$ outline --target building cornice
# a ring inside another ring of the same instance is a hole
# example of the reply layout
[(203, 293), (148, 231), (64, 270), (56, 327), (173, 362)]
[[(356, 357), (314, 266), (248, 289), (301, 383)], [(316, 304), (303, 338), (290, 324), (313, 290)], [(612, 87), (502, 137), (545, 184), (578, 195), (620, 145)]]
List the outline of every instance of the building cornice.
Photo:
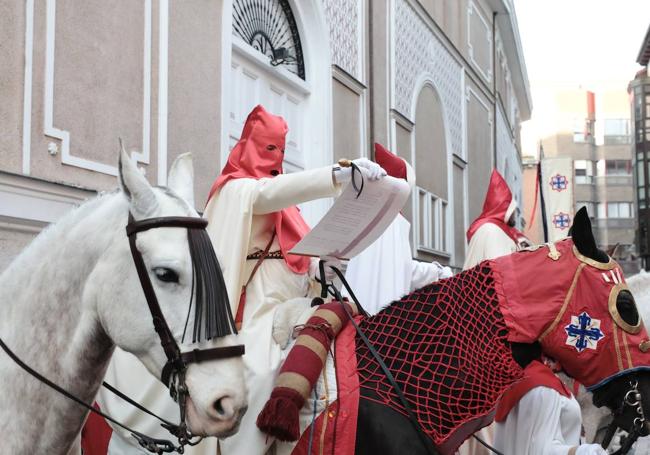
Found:
[(487, 0), (487, 3), (496, 14), (496, 21), (502, 36), (502, 45), (511, 69), (512, 81), (516, 93), (523, 94), (523, 98), (519, 100), (521, 121), (529, 120), (532, 110), (532, 100), (524, 55), (520, 37), (515, 9), (511, 0)]

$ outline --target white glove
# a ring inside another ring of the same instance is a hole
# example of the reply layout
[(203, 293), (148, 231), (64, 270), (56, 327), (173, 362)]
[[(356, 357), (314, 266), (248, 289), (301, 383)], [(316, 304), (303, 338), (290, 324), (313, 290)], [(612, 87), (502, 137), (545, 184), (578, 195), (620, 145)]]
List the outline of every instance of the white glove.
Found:
[(575, 455), (608, 455), (607, 451), (602, 448), (599, 444), (583, 444), (579, 446), (578, 445)]
[(324, 266), (325, 278), (327, 282), (333, 281), (336, 277), (336, 273), (332, 270), (330, 266), (337, 267), (340, 271), (341, 267), (341, 262), (338, 258), (332, 257), (327, 256), (319, 259), (317, 258), (312, 258), (309, 269), (309, 275), (313, 280), (320, 279), (319, 261), (321, 259), (325, 261)]
[[(370, 180), (377, 180), (387, 175), (386, 171), (378, 164), (366, 158), (359, 158), (352, 161), (357, 167), (359, 167), (364, 177)], [(349, 182), (351, 179), (352, 171), (352, 167), (344, 167), (340, 168), (335, 168), (334, 172), (334, 176), (336, 183), (340, 184)]]

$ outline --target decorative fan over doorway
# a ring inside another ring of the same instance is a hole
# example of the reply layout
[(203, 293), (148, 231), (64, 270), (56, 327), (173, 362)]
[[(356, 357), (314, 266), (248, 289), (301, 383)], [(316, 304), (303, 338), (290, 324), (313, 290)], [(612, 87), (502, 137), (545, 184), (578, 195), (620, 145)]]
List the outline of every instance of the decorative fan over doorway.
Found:
[(301, 43), (295, 19), (288, 0), (234, 0), (233, 7), (233, 33), (242, 39), (256, 50), (269, 58), (271, 65), (284, 67), (304, 80), (305, 76), (305, 71)]

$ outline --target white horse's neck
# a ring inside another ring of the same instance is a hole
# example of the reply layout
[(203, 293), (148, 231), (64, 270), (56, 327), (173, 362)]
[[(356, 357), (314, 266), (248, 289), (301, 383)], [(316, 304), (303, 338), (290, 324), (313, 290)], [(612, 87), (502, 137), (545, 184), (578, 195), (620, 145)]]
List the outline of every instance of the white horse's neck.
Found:
[[(85, 283), (100, 257), (120, 236), (125, 237), (127, 202), (119, 192), (102, 196), (79, 207), (36, 239), (12, 264), (0, 277), (0, 337), (23, 361), (42, 374), (87, 402), (92, 402), (99, 386), (113, 349), (112, 344), (101, 328), (93, 303), (84, 298)], [(86, 412), (77, 405), (42, 384), (19, 368), (0, 350), (0, 423), (7, 453), (19, 453), (25, 440), (43, 442), (34, 444), (37, 453), (66, 453), (72, 435), (62, 433), (62, 428), (77, 433), (81, 426)]]

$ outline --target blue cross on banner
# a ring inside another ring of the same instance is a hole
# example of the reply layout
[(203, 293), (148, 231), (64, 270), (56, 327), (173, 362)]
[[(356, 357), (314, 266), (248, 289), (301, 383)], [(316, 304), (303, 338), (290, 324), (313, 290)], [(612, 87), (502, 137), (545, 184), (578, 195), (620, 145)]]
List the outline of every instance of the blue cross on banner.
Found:
[(571, 224), (571, 216), (567, 213), (561, 212), (553, 215), (552, 223), (555, 227), (562, 230), (569, 228)]
[(567, 345), (574, 346), (578, 352), (583, 352), (586, 348), (597, 349), (597, 342), (606, 336), (600, 329), (600, 320), (591, 318), (585, 311), (578, 316), (571, 316), (571, 323), (564, 328), (568, 336), (566, 342)]
[(559, 192), (567, 189), (568, 185), (568, 181), (567, 177), (558, 173), (552, 177), (551, 176), (550, 184), (553, 190), (557, 191)]

